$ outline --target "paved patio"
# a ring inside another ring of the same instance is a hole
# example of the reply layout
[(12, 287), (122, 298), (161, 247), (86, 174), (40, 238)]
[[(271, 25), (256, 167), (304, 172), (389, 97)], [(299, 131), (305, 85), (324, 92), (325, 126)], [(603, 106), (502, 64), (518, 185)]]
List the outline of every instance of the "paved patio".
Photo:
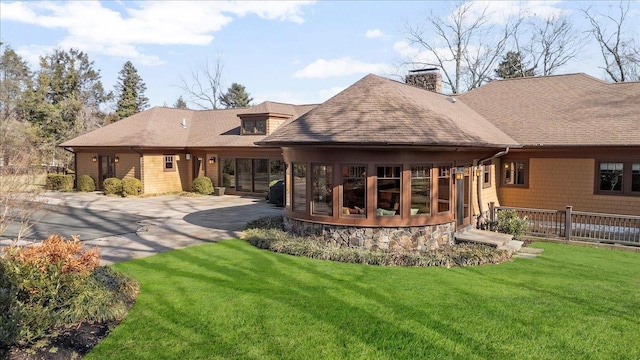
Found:
[[(40, 201), (47, 203), (49, 208), (56, 212), (55, 223), (49, 222), (52, 228), (65, 229), (72, 233), (77, 230), (82, 241), (89, 246), (97, 245), (101, 248), (102, 264), (109, 264), (152, 255), (166, 251), (204, 243), (239, 237), (246, 224), (250, 220), (265, 216), (282, 215), (282, 209), (267, 203), (264, 199), (258, 198), (227, 195), (220, 197), (211, 196), (189, 197), (171, 195), (143, 198), (122, 198), (105, 196), (100, 193), (67, 193), (47, 192), (40, 197)], [(112, 234), (90, 239), (92, 233), (85, 228), (98, 227)], [(82, 224), (83, 230), (78, 224), (84, 213), (90, 220)], [(6, 244), (10, 241), (2, 240), (0, 244)], [(124, 224), (114, 224), (119, 219)], [(46, 226), (47, 217), (42, 220)], [(128, 222), (133, 226), (124, 226)], [(64, 214), (70, 214), (65, 219)]]

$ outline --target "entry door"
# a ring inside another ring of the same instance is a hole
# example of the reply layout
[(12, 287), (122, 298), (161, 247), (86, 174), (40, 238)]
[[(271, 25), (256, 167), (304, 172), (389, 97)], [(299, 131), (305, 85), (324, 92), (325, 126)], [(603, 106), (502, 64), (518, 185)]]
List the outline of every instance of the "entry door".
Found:
[(115, 156), (109, 155), (99, 155), (99, 184), (97, 184), (100, 189), (102, 189), (102, 185), (105, 179), (115, 177)]
[(470, 192), (471, 188), (470, 179), (470, 167), (458, 167), (456, 170), (455, 183), (456, 181), (456, 223), (459, 228), (471, 224), (470, 213)]

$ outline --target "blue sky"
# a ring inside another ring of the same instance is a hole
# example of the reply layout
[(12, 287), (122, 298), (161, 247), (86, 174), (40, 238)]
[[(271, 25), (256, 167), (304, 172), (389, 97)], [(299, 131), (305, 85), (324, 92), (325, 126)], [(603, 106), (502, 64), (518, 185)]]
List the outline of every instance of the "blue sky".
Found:
[[(226, 89), (233, 81), (245, 85), (256, 103), (267, 100), (302, 104), (322, 102), (370, 72), (392, 78), (395, 73), (403, 74), (407, 69), (398, 66), (404, 56), (411, 54), (419, 56), (419, 49), (412, 48), (406, 43), (406, 26), (418, 24), (428, 15), (447, 16), (456, 6), (450, 2), (355, 1), (215, 2), (206, 1), (146, 2), (123, 1), (15, 2), (1, 0), (0, 5), (0, 40), (13, 48), (35, 67), (38, 57), (58, 48), (75, 47), (87, 52), (101, 73), (105, 89), (113, 90), (119, 71), (127, 60), (131, 60), (147, 85), (147, 95), (152, 106), (172, 105), (182, 92), (176, 85), (193, 69), (204, 63), (207, 57), (213, 62), (219, 53), (224, 65), (222, 82)], [(540, 1), (496, 2), (478, 2), (473, 6), (488, 7), (497, 24), (505, 14), (527, 9), (534, 17), (558, 13), (567, 14), (580, 34), (587, 28), (579, 10), (591, 6), (594, 11), (607, 14), (617, 2)], [(559, 73), (585, 72), (599, 78), (605, 78), (597, 48), (584, 47), (579, 58), (565, 65)], [(631, 1), (625, 32), (640, 35), (640, 1)]]

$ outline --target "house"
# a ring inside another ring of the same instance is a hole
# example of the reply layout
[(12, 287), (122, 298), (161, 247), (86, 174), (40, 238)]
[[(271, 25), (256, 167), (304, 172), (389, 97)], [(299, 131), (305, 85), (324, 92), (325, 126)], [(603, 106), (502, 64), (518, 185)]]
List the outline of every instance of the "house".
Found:
[(556, 209), (571, 205), (577, 210), (640, 216), (640, 83), (610, 84), (583, 74), (576, 74), (495, 81), (461, 95), (440, 95), (440, 74), (432, 71), (416, 71), (407, 76), (406, 84), (371, 74), (320, 105), (298, 106), (268, 102), (246, 109), (200, 111), (153, 108), (60, 145), (76, 153), (77, 175), (88, 174), (99, 180), (109, 176), (141, 178), (146, 194), (189, 189), (194, 176), (210, 176), (216, 185), (225, 185), (230, 193), (257, 194), (265, 192), (271, 179), (286, 178), (285, 225), (295, 233), (320, 235), (333, 244), (374, 248), (433, 248), (453, 241), (454, 231), (474, 224), (487, 210), (487, 202), (511, 206)]

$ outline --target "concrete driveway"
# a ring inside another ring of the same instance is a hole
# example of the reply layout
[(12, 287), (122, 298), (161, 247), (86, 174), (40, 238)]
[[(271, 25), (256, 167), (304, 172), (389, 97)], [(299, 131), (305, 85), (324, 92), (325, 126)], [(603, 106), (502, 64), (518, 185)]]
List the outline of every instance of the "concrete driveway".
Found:
[[(266, 203), (265, 199), (227, 195), (220, 197), (209, 196), (189, 197), (171, 195), (143, 198), (128, 198), (108, 197), (98, 193), (62, 193), (50, 192), (42, 195), (39, 200), (47, 204), (47, 213), (34, 227), (26, 239), (42, 239), (54, 232), (65, 236), (78, 235), (81, 241), (90, 246), (96, 245), (101, 248), (102, 264), (109, 264), (152, 255), (166, 251), (203, 243), (238, 237), (248, 221), (264, 216), (282, 215), (282, 209)], [(7, 245), (10, 240), (0, 240), (0, 244)]]

